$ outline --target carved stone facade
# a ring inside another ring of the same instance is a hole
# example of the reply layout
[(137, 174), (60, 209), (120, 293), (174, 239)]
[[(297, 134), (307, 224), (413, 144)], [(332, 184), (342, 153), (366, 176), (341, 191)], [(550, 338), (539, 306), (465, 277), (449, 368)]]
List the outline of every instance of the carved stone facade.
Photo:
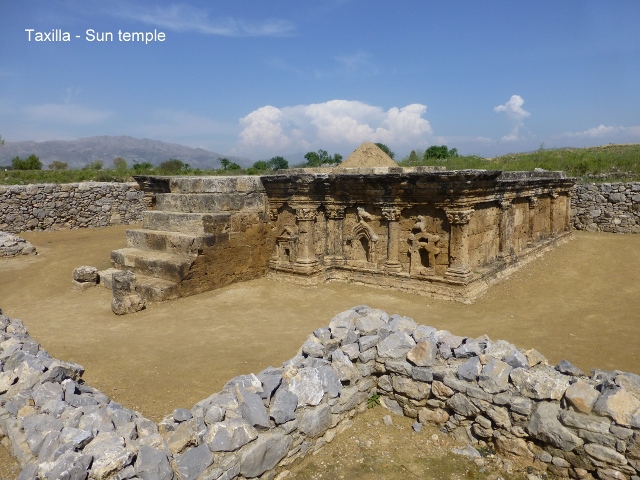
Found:
[(334, 173), (316, 173), (296, 172), (262, 177), (269, 206), (271, 226), (276, 233), (276, 246), (269, 265), (270, 275), (305, 284), (338, 280), (399, 289), (469, 302), (495, 281), (567, 236), (570, 228), (570, 197), (573, 181), (558, 172), (511, 172), (491, 171), (419, 172), (395, 167), (385, 173), (349, 171)]

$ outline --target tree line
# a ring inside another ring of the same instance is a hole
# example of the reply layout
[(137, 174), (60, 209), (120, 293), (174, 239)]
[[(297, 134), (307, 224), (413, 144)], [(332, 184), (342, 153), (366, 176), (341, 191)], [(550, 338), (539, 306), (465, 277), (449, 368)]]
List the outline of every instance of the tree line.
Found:
[[(155, 166), (149, 162), (134, 162), (130, 168), (127, 160), (122, 157), (116, 157), (113, 161), (113, 170), (124, 174), (129, 169), (134, 174), (148, 174), (157, 173), (166, 175), (197, 174), (204, 172), (197, 168), (192, 168), (189, 164), (177, 159), (170, 159)], [(238, 164), (224, 157), (220, 159), (220, 168), (215, 170), (231, 173), (238, 173), (257, 174), (286, 169), (290, 168), (288, 160), (281, 156), (275, 156), (268, 160), (261, 160), (254, 162), (252, 166), (245, 169)], [(445, 145), (432, 146), (419, 154), (414, 150), (406, 157), (399, 162), (402, 165), (418, 165), (433, 160), (444, 160), (458, 157), (457, 148), (450, 149)], [(331, 156), (326, 150), (321, 149), (304, 154), (305, 162), (293, 165), (294, 168), (307, 168), (330, 167), (340, 164), (343, 159), (342, 155), (335, 153)], [(16, 170), (42, 170), (44, 165), (37, 155), (33, 154), (24, 159), (17, 156), (11, 160), (11, 169)], [(104, 162), (99, 159), (88, 163), (81, 169), (99, 171), (105, 168)], [(61, 161), (53, 161), (48, 166), (48, 170), (62, 171), (68, 169), (68, 163)], [(395, 159), (395, 153), (386, 145), (382, 143), (375, 144), (391, 158)], [(5, 142), (0, 135), (0, 146)]]

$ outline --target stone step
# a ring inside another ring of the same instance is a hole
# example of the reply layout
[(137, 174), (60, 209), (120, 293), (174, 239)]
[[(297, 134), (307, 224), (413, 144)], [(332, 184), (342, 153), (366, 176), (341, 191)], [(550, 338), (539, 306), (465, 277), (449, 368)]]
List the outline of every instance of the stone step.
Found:
[(180, 282), (187, 276), (192, 265), (196, 257), (195, 255), (180, 255), (171, 253), (143, 250), (136, 248), (127, 247), (122, 249), (111, 251), (111, 257), (112, 265), (116, 268), (133, 271), (136, 275), (140, 274), (158, 278), (175, 282)]
[(137, 291), (146, 301), (159, 302), (176, 299), (180, 297), (178, 283), (154, 277), (136, 274)]
[(213, 176), (208, 177), (196, 176), (178, 176), (176, 177), (167, 177), (169, 186), (169, 192), (174, 193), (241, 193), (264, 192), (264, 187), (259, 177), (255, 176), (221, 176), (217, 177)]
[(218, 241), (223, 239), (218, 236), (229, 236), (225, 234), (210, 234), (194, 235), (180, 232), (140, 229), (130, 229), (125, 232), (127, 247), (138, 248), (136, 249), (159, 251), (177, 254), (196, 255), (201, 253), (205, 248), (213, 246)]
[(252, 192), (250, 193), (200, 193), (196, 194), (190, 193), (161, 193), (156, 195), (156, 210), (161, 211), (165, 211), (189, 213), (205, 213), (236, 212), (249, 210), (254, 211), (265, 211), (265, 194), (260, 192)]
[(167, 211), (150, 210), (143, 213), (143, 229), (179, 232), (193, 235), (214, 234), (219, 234), (224, 233), (230, 229), (231, 221), (231, 214), (227, 213), (210, 214), (196, 213), (166, 212)]

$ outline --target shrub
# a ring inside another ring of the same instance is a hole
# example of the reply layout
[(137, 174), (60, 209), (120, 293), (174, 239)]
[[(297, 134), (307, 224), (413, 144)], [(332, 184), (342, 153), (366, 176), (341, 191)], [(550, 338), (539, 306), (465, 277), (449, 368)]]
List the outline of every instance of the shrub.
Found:
[(23, 160), (17, 156), (12, 159), (12, 166), (14, 170), (41, 170), (43, 165), (39, 158), (34, 154), (33, 154)]

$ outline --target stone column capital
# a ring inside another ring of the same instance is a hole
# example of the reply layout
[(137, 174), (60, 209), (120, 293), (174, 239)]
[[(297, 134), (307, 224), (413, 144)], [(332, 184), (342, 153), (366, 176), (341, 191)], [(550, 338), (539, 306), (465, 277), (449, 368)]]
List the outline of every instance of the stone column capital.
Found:
[(529, 208), (532, 209), (536, 208), (537, 204), (538, 206), (539, 198), (537, 197), (529, 197), (528, 200), (529, 204)]
[(458, 207), (445, 207), (444, 211), (450, 224), (455, 225), (463, 225), (469, 223), (472, 215), (474, 213), (474, 209), (469, 207), (462, 208)]
[(340, 205), (327, 205), (326, 208), (327, 215), (329, 219), (340, 220), (338, 219), (343, 219), (345, 215), (345, 207)]
[(295, 207), (296, 215), (296, 219), (300, 221), (311, 221), (315, 220), (318, 212), (316, 206), (299, 206)]
[(549, 195), (551, 199), (555, 199), (558, 198), (559, 194), (560, 193), (554, 190), (550, 190), (549, 193)]
[(395, 221), (399, 220), (401, 214), (402, 208), (398, 207), (382, 207), (382, 215), (385, 220), (390, 221)]

